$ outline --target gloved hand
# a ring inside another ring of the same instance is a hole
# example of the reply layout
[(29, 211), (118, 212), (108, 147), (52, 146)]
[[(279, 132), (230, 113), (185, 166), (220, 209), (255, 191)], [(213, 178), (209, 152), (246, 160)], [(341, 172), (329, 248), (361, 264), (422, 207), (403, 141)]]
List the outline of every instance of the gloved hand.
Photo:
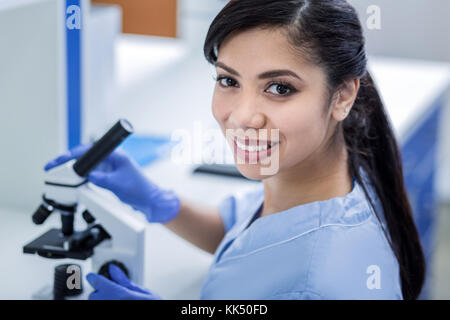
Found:
[(95, 291), (90, 294), (88, 298), (90, 300), (162, 300), (160, 296), (136, 285), (130, 281), (121, 269), (113, 264), (109, 264), (109, 271), (112, 281), (101, 275), (94, 273), (89, 273), (86, 278)]
[[(145, 177), (138, 164), (134, 161), (124, 152), (120, 150), (115, 150), (93, 170), (88, 175), (88, 180), (96, 185), (111, 191), (123, 202), (144, 213), (149, 222), (159, 222), (163, 223), (172, 220), (178, 214), (180, 207), (180, 200), (176, 194), (172, 191), (162, 189)], [(92, 146), (90, 145), (81, 145), (60, 156), (46, 164), (45, 169), (46, 171), (70, 160), (79, 158), (83, 154)]]

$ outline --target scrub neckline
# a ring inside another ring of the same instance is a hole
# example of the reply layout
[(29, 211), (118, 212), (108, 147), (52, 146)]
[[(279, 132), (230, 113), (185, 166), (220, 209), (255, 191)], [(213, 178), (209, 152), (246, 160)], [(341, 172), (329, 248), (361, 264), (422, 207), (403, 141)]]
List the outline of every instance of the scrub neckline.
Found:
[[(347, 194), (343, 196), (338, 197), (334, 197), (326, 200), (319, 200), (294, 206), (285, 210), (280, 211), (266, 216), (265, 217), (268, 217), (272, 215), (282, 213), (284, 212), (293, 210), (298, 207), (310, 205), (326, 201), (331, 201), (329, 200), (344, 198), (355, 192), (356, 182), (356, 177), (354, 176), (352, 180), (352, 186), (351, 191)], [(250, 220), (242, 231), (244, 231), (248, 229), (255, 221), (264, 217), (260, 217), (264, 203), (264, 188), (262, 188), (262, 201), (258, 208)]]

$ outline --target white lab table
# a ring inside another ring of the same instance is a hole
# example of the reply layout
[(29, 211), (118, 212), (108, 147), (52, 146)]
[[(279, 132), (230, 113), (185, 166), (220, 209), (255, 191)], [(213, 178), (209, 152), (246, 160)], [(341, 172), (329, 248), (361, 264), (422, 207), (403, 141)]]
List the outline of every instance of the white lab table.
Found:
[[(136, 133), (170, 135), (174, 130), (182, 128), (192, 130), (194, 123), (202, 123), (206, 128), (214, 125), (211, 110), (212, 92), (214, 85), (212, 68), (206, 63), (200, 51), (184, 52), (180, 55), (180, 42), (174, 41), (173, 46), (166, 40), (162, 45), (159, 37), (152, 40), (131, 36), (123, 36), (118, 42), (118, 63), (120, 90), (117, 99), (119, 106), (118, 115), (128, 118), (134, 125)], [(378, 84), (395, 130), (401, 143), (407, 140), (426, 117), (436, 99), (448, 90), (450, 79), (450, 66), (438, 63), (371, 57), (369, 66)], [(36, 255), (23, 255), (22, 246), (59, 222), (59, 215), (54, 215), (42, 226), (34, 226), (31, 221), (32, 213), (3, 208), (0, 211), (0, 250), (2, 257), (0, 280), (1, 286), (0, 299), (30, 299), (32, 293), (44, 285), (52, 283), (53, 267), (68, 261), (44, 259)], [(147, 224), (148, 241), (146, 286), (167, 299), (198, 299), (202, 283), (211, 262), (211, 255), (196, 248), (158, 224)], [(209, 205), (217, 205), (227, 194), (254, 187), (259, 182), (209, 175), (191, 175), (194, 164), (177, 165), (164, 158), (144, 168), (146, 175), (161, 186), (171, 188), (183, 197)], [(135, 60), (137, 52), (129, 49), (133, 46), (144, 46), (154, 55), (147, 61), (141, 53), (139, 58), (148, 70), (147, 75), (142, 69), (126, 65)], [(161, 59), (168, 55), (174, 57), (172, 62), (165, 62), (165, 68), (152, 68), (158, 64), (158, 53)], [(69, 260), (84, 266), (83, 275), (90, 271), (88, 261), (81, 262)]]

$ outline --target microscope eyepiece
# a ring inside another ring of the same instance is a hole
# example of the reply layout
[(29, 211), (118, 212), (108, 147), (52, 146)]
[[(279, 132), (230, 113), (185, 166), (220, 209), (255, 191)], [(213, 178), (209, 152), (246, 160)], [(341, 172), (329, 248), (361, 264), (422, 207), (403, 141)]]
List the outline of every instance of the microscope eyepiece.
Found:
[(126, 119), (121, 119), (87, 151), (77, 160), (73, 166), (75, 172), (81, 177), (85, 177), (119, 145), (121, 144), (123, 140), (133, 132), (133, 127)]

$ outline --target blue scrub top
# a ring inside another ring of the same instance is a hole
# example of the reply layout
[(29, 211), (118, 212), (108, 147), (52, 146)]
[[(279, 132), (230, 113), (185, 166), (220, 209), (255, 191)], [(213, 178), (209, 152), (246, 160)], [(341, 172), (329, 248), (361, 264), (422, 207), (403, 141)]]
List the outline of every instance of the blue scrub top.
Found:
[[(252, 190), (242, 195), (231, 195), (222, 201), (219, 208), (226, 232), (214, 255), (214, 259), (202, 288), (201, 299), (402, 299), (401, 284), (398, 263), (382, 230), (381, 224), (385, 225), (384, 215), (380, 224), (368, 201), (360, 184), (354, 178), (352, 191), (345, 196), (295, 206), (283, 211), (258, 218), (248, 225), (260, 211), (264, 200), (264, 187), (262, 183)], [(366, 187), (379, 213), (383, 213), (380, 203), (365, 172), (361, 167), (360, 172)]]

